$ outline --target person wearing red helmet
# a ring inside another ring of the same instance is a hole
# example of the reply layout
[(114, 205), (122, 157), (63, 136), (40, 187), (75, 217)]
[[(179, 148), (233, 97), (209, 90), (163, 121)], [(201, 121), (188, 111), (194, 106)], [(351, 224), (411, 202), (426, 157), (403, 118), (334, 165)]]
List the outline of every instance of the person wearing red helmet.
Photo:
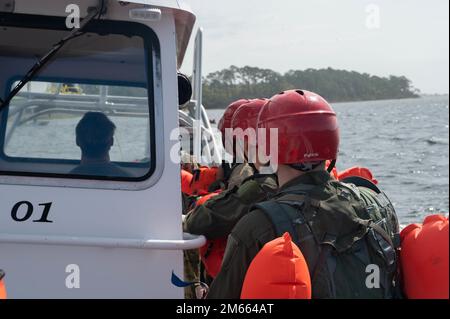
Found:
[[(256, 203), (264, 201), (275, 194), (278, 188), (276, 176), (272, 175), (262, 175), (256, 172), (243, 181), (240, 187), (236, 186), (215, 196), (198, 206), (191, 212), (187, 216), (184, 225), (184, 231), (193, 234), (206, 236), (208, 240), (207, 247), (202, 252), (202, 260), (206, 266), (206, 269), (219, 269), (222, 261), (223, 251), (215, 253), (215, 250), (225, 246), (227, 238), (233, 228), (237, 223), (249, 210)], [(258, 99), (250, 101), (241, 106), (235, 114), (231, 123), (231, 128), (240, 130), (235, 139), (245, 139), (247, 144), (255, 143), (251, 141), (247, 141), (241, 133), (255, 131), (259, 112), (267, 100)], [(216, 277), (217, 271), (208, 273), (212, 277)], [(255, 164), (255, 169), (259, 164)]]
[(227, 129), (232, 129), (232, 121), (234, 116), (236, 112), (242, 105), (246, 104), (251, 101), (248, 99), (240, 99), (230, 104), (226, 109), (223, 115), (218, 124), (218, 128), (222, 135), (223, 146), (224, 144), (224, 147), (227, 143), (226, 144)]
[(223, 146), (227, 153), (233, 155), (233, 163), (230, 165), (224, 161), (219, 169), (217, 176), (218, 176), (218, 183), (221, 183), (223, 189), (232, 189), (236, 186), (240, 186), (245, 179), (252, 176), (255, 172), (255, 168), (244, 161), (240, 161), (236, 158), (235, 147), (235, 143), (236, 141), (234, 137), (232, 124), (233, 118), (236, 112), (241, 106), (250, 102), (252, 100), (246, 99), (241, 99), (232, 103), (228, 106), (218, 124), (218, 128), (221, 133), (222, 137)]
[[(278, 193), (268, 201), (255, 205), (237, 224), (230, 234), (221, 270), (211, 287), (208, 298), (215, 299), (239, 299), (247, 271), (254, 258), (266, 244), (288, 232), (305, 257), (311, 276), (312, 298), (389, 298), (398, 295), (398, 250), (400, 242), (398, 221), (393, 207), (387, 196), (374, 185), (367, 188), (367, 180), (360, 187), (355, 179), (353, 184), (345, 184), (338, 181), (329, 174), (334, 165), (326, 166), (327, 161), (336, 162), (339, 149), (340, 135), (337, 117), (331, 106), (320, 95), (302, 90), (291, 90), (276, 95), (269, 100), (260, 111), (258, 122), (258, 148), (278, 149), (277, 154), (270, 154), (270, 166), (276, 167), (279, 185)], [(278, 140), (271, 138), (271, 130), (277, 130)], [(271, 148), (270, 144), (278, 142), (277, 148)], [(273, 266), (267, 265), (268, 270)]]
[(238, 108), (233, 117), (231, 124), (235, 140), (236, 148), (236, 153), (235, 155), (239, 160), (243, 160), (254, 166), (259, 171), (257, 153), (257, 122), (259, 114), (262, 108), (268, 100), (266, 99), (254, 99)]

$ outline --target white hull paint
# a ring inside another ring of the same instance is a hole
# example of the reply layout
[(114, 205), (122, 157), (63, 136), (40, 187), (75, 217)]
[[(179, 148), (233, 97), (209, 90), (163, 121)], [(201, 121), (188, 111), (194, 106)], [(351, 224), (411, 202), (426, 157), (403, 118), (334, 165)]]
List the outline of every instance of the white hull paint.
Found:
[[(192, 23), (192, 14), (173, 8), (162, 8), (162, 21), (145, 23), (158, 35), (161, 49), (161, 87), (156, 87), (160, 92), (162, 99), (156, 110), (156, 120), (158, 133), (157, 176), (150, 187), (146, 184), (138, 190), (131, 191), (121, 190), (119, 182), (116, 190), (108, 190), (71, 187), (57, 187), (58, 180), (52, 181), (36, 178), (12, 178), (0, 175), (0, 235), (0, 266), (8, 274), (5, 279), (9, 298), (183, 298), (184, 290), (171, 285), (172, 270), (179, 276), (183, 276), (183, 250), (172, 250), (183, 246), (181, 211), (180, 166), (169, 161), (169, 154), (176, 141), (170, 141), (171, 130), (178, 126), (176, 44), (182, 42), (177, 36), (175, 16), (183, 16)], [(33, 223), (31, 219), (26, 222), (16, 222), (11, 217), (11, 208), (21, 200), (33, 203), (36, 215), (40, 213), (38, 204), (52, 202), (51, 217), (52, 223)], [(63, 13), (66, 4), (74, 1), (16, 1), (16, 11), (23, 13), (35, 13), (53, 15)], [(71, 274), (66, 272), (67, 265), (78, 264), (80, 271), (80, 288), (68, 289), (66, 279)], [(107, 19), (130, 20), (121, 7), (114, 3), (114, 10), (109, 11)], [(172, 248), (148, 245), (140, 245), (146, 241), (154, 242), (167, 241)], [(84, 4), (93, 4), (97, 1), (75, 1)], [(39, 244), (33, 243), (33, 238), (40, 238)], [(165, 1), (174, 6), (178, 1)], [(164, 7), (164, 1), (155, 1)], [(136, 1), (148, 3), (156, 3), (152, 1)], [(124, 245), (133, 241), (136, 245)], [(192, 26), (187, 25), (188, 33)], [(55, 186), (41, 186), (50, 184)]]

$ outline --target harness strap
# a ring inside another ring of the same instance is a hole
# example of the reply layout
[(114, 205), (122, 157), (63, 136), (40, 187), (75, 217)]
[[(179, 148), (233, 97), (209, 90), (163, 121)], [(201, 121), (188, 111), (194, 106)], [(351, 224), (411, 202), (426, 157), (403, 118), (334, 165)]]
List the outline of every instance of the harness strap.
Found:
[(269, 219), (273, 226), (276, 233), (277, 237), (281, 236), (287, 232), (291, 235), (293, 242), (299, 247), (300, 240), (296, 229), (294, 225), (300, 223), (302, 219), (300, 215), (296, 218), (290, 215), (288, 211), (284, 208), (282, 203), (271, 201), (260, 203), (255, 205), (254, 208), (262, 210)]
[(382, 227), (375, 223), (371, 220), (359, 220), (360, 223), (365, 226), (372, 229), (378, 233), (385, 241), (395, 249), (396, 246), (394, 244), (391, 238), (387, 233)]
[(330, 174), (336, 166), (337, 162), (336, 158), (335, 160), (334, 158), (330, 163), (329, 168), (328, 166), (327, 170)]

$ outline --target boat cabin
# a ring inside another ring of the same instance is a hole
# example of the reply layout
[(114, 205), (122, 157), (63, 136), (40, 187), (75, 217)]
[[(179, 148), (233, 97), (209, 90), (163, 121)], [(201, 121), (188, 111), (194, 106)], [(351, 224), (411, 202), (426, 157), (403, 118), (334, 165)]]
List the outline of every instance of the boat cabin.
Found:
[[(10, 298), (182, 298), (185, 292), (171, 283), (172, 273), (183, 277), (183, 250), (201, 248), (206, 238), (183, 234), (180, 179), (179, 138), (174, 131), (181, 126), (193, 133), (197, 128), (203, 132), (199, 138), (191, 137), (190, 153), (196, 148), (214, 149), (218, 146), (201, 102), (201, 32), (197, 38), (196, 66), (194, 70), (194, 97), (190, 100), (189, 81), (178, 74), (194, 27), (195, 16), (181, 0), (77, 0), (75, 8), (72, 0), (0, 0), (0, 268), (6, 272), (5, 280)], [(50, 58), (40, 68), (36, 63), (55, 49)], [(9, 95), (16, 88), (20, 88), (14, 96)]]

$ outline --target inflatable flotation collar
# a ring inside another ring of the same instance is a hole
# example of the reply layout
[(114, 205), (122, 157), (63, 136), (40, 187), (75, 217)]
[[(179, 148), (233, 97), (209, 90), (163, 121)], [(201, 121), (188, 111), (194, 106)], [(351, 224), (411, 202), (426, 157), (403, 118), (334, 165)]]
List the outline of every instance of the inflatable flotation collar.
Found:
[(370, 181), (377, 186), (378, 182), (374, 177), (372, 173), (368, 168), (360, 167), (353, 167), (341, 172), (338, 172), (337, 177), (338, 180), (341, 181), (347, 178), (352, 177), (361, 177), (366, 179)]
[[(343, 181), (350, 178), (357, 177), (363, 178), (367, 180), (376, 185), (378, 185), (378, 180), (375, 179), (373, 174), (370, 169), (362, 167), (355, 166), (355, 167), (350, 168), (341, 172), (338, 171), (336, 167), (334, 167), (330, 173), (334, 178), (340, 181)], [(330, 166), (332, 162), (327, 160), (326, 165), (328, 167)]]
[(247, 272), (241, 294), (241, 299), (311, 299), (312, 295), (310, 274), (304, 257), (297, 245), (293, 243), (289, 233), (285, 233), (284, 235), (266, 244), (253, 260)]
[(6, 289), (4, 284), (3, 279), (5, 274), (1, 269), (0, 271), (0, 300), (2, 299), (6, 299), (7, 297)]
[(404, 286), (404, 292), (409, 299), (449, 299), (449, 219), (439, 215), (427, 216), (422, 226), (419, 224), (414, 224), (407, 227), (401, 232), (402, 246), (400, 254), (403, 274)]

